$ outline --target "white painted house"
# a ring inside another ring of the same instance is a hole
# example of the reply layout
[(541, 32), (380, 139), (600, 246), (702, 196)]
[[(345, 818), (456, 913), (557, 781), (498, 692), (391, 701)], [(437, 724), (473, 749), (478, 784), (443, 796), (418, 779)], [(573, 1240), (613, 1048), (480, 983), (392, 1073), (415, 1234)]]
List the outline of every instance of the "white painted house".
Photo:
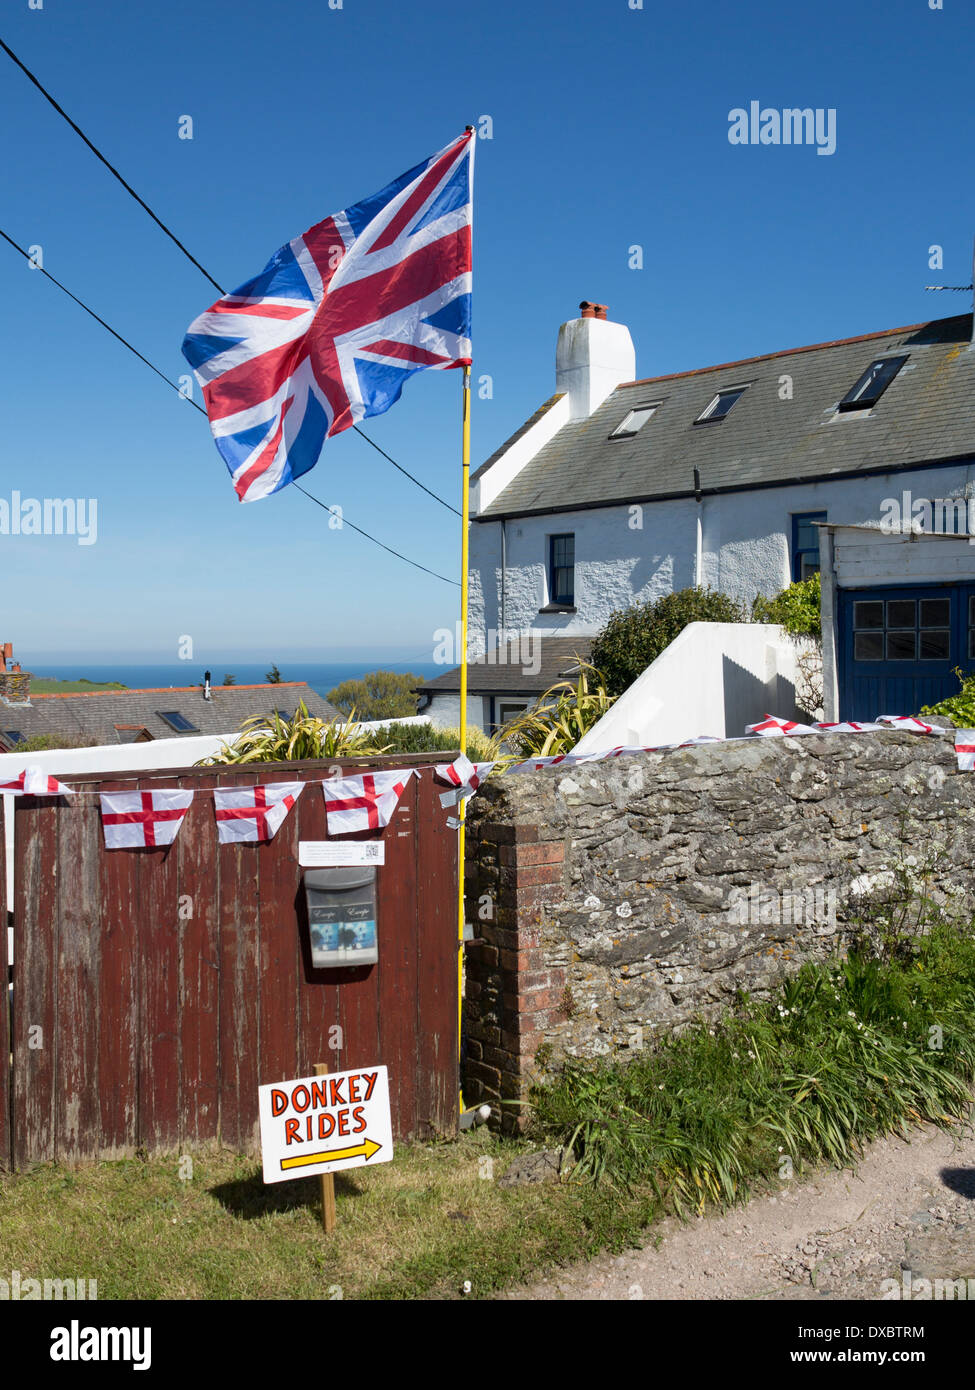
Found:
[[(820, 524), (880, 527), (891, 497), (966, 498), (975, 495), (975, 361), (970, 314), (648, 379), (636, 379), (635, 349), (626, 326), (608, 321), (604, 306), (583, 303), (581, 317), (562, 325), (557, 339), (555, 392), (473, 476), (470, 558), (472, 649), (487, 655), (471, 667), (469, 719), (490, 731), (570, 667), (614, 611), (695, 584), (721, 590), (746, 604), (820, 568)], [(459, 674), (452, 670), (423, 686), (421, 708), (437, 724), (458, 722)]]

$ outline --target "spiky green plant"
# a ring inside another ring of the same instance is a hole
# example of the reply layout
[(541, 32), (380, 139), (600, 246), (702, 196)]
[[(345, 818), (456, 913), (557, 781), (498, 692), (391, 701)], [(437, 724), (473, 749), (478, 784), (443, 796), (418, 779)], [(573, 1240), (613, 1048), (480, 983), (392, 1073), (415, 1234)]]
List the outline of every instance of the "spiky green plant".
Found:
[(250, 717), (241, 724), (239, 737), (229, 744), (223, 743), (218, 753), (201, 760), (199, 765), (236, 765), (260, 762), (290, 761), (385, 753), (389, 748), (376, 746), (369, 731), (363, 729), (352, 710), (348, 719), (336, 719), (329, 721), (310, 715), (304, 703), (300, 701), (294, 715), (289, 721), (276, 712)]
[[(376, 729), (374, 736), (387, 744), (389, 751), (408, 753), (438, 753), (460, 749), (460, 731), (458, 727), (440, 727), (429, 724), (392, 723)], [(490, 756), (490, 740), (478, 726), (472, 724), (467, 727), (466, 754), (471, 761), (487, 761)]]
[[(557, 755), (571, 751), (587, 731), (597, 724), (617, 698), (608, 693), (602, 676), (592, 664), (579, 660), (579, 677), (575, 683), (568, 680), (558, 682), (545, 691), (535, 706), (522, 713), (498, 730), (491, 742), (489, 756), (502, 765), (525, 757)], [(590, 689), (590, 680), (595, 682), (594, 688)]]

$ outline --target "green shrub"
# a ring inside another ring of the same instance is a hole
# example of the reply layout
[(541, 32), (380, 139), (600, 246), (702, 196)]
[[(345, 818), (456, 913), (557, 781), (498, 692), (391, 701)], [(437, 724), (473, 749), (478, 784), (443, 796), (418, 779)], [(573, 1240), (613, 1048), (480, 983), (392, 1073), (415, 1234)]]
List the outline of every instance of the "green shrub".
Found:
[(748, 621), (745, 611), (728, 595), (706, 588), (690, 587), (614, 613), (592, 643), (591, 658), (593, 664), (602, 674), (608, 693), (614, 697), (621, 695), (665, 649), (688, 624), (697, 621), (735, 623)]
[(950, 719), (956, 728), (975, 728), (975, 673), (964, 673), (961, 668), (955, 668), (955, 674), (959, 680), (960, 688), (957, 694), (949, 697), (933, 705), (922, 707), (920, 714), (942, 716)]
[[(390, 724), (374, 730), (370, 736), (389, 751), (405, 753), (443, 752), (458, 750), (460, 746), (460, 730), (456, 727), (439, 728), (429, 724)], [(472, 761), (487, 761), (490, 755), (490, 744), (486, 735), (477, 726), (469, 726), (467, 730), (467, 757)]]
[(97, 746), (98, 741), (95, 737), (77, 734), (53, 732), (36, 734), (23, 739), (13, 747), (11, 751), (19, 754), (28, 752), (89, 747)]
[(758, 595), (752, 604), (752, 618), (754, 622), (780, 624), (792, 635), (798, 637), (811, 637), (821, 641), (821, 592), (820, 575), (818, 571), (804, 580), (794, 582), (771, 599)]
[(343, 713), (348, 715), (354, 707), (363, 721), (373, 721), (414, 716), (417, 711), (416, 688), (424, 683), (422, 678), (410, 673), (401, 673), (379, 670), (365, 675), (359, 679), (344, 681), (328, 693), (327, 700)]

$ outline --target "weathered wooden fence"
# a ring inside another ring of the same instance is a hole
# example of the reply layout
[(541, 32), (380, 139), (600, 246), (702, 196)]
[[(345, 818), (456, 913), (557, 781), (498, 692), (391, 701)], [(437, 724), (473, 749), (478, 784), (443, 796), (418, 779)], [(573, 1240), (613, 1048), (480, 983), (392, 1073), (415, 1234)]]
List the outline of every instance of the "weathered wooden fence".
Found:
[[(402, 1138), (456, 1129), (458, 1092), (456, 997), (456, 833), (448, 829), (427, 757), (342, 760), (344, 772), (428, 763), (411, 779), (385, 832), (385, 865), (377, 870), (378, 965), (334, 970), (312, 969), (297, 842), (328, 839), (321, 787), (308, 786), (272, 842), (218, 844), (211, 795), (196, 795), (173, 846), (161, 849), (105, 850), (97, 797), (17, 798), (15, 816), (14, 971), (10, 1105), (0, 1110), (0, 1160), (15, 1168), (50, 1159), (77, 1160), (172, 1152), (216, 1142), (252, 1154), (258, 1148), (257, 1085), (311, 1072), (320, 1060), (336, 1071), (373, 1063), (389, 1066), (394, 1136)], [(336, 775), (335, 763), (260, 764), (258, 770), (187, 768), (109, 778), (67, 778), (85, 793), (176, 786), (198, 790)], [(5, 1099), (7, 1068), (1, 1066), (0, 1098)]]

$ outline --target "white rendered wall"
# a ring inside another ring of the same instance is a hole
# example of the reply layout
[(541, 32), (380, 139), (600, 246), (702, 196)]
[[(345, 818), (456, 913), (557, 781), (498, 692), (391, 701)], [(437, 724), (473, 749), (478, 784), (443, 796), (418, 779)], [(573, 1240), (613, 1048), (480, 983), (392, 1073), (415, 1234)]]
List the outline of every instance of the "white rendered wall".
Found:
[(838, 597), (834, 566), (833, 531), (824, 528), (820, 533), (821, 583), (821, 608), (824, 722), (838, 722), (839, 694), (839, 677), (837, 644), (838, 618)]
[[(701, 583), (726, 593), (749, 607), (756, 594), (774, 595), (791, 581), (792, 513), (826, 511), (828, 521), (880, 527), (883, 500), (909, 491), (915, 499), (963, 495), (975, 480), (975, 465), (961, 464), (867, 478), (840, 478), (703, 498), (701, 503), (685, 499), (509, 519), (506, 524), (507, 570), (505, 580), (503, 626), (509, 631), (535, 631), (550, 635), (594, 635), (614, 611), (695, 584), (699, 519), (701, 531)], [(484, 641), (488, 629), (501, 629), (501, 523), (471, 525), (471, 632)], [(576, 614), (540, 614), (546, 600), (548, 536), (562, 532), (575, 533)], [(912, 565), (928, 563), (910, 556)]]
[(782, 628), (775, 625), (696, 623), (689, 624), (617, 701), (575, 747), (578, 752), (602, 751), (626, 745), (649, 746), (679, 742), (706, 733), (720, 738), (743, 736), (745, 724), (758, 722), (767, 712), (786, 718), (795, 718), (796, 648)]
[[(471, 585), (471, 630), (483, 642), (489, 629), (562, 636), (593, 635), (602, 627), (613, 611), (693, 584), (696, 543), (694, 501), (665, 502), (642, 510), (643, 531), (632, 530), (630, 508), (618, 507), (540, 517), (517, 518), (506, 524), (507, 563), (502, 624), (500, 525), (474, 525), (471, 529), (471, 567), (478, 575)], [(538, 611), (550, 601), (547, 589), (548, 537), (565, 532), (575, 533), (575, 614), (543, 614)]]
[[(457, 691), (433, 695), (431, 702), (423, 712), (434, 728), (459, 728), (460, 718), (460, 696)], [(479, 695), (469, 695), (467, 705), (467, 724), (484, 731), (489, 707), (486, 699)]]
[(567, 394), (558, 399), (538, 420), (515, 441), (487, 472), (471, 482), (470, 503), (471, 514), (487, 508), (495, 498), (570, 418), (570, 400)]

